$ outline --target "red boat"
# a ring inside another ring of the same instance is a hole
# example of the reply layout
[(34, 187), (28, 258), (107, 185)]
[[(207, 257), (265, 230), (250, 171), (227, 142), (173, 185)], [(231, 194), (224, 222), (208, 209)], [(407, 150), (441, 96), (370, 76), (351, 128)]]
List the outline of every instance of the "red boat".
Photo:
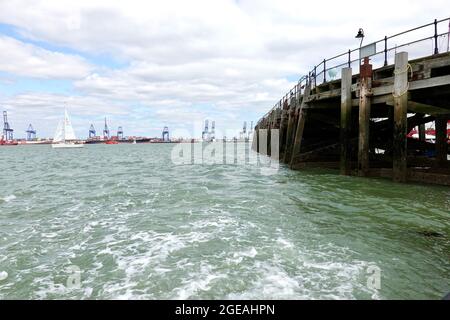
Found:
[[(436, 132), (434, 122), (425, 130), (425, 137), (427, 141), (433, 141), (434, 144), (434, 142), (436, 138)], [(407, 136), (409, 138), (419, 139), (419, 134), (418, 127), (416, 127), (411, 130)], [(446, 142), (450, 144), (450, 121), (448, 121), (447, 124), (447, 135), (448, 141)]]
[(114, 140), (108, 140), (104, 143), (110, 145), (114, 144), (118, 144), (118, 142)]
[(14, 140), (0, 140), (0, 145), (3, 146), (13, 146), (18, 145), (18, 142)]

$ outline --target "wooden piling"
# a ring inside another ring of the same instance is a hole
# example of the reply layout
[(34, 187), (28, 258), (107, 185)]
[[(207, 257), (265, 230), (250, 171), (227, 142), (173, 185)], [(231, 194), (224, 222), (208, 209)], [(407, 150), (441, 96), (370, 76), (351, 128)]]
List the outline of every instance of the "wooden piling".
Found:
[(270, 156), (271, 152), (271, 132), (272, 122), (273, 114), (273, 110), (269, 113), (268, 117), (267, 122), (268, 120), (267, 127), (267, 156)]
[(259, 129), (259, 125), (258, 123), (255, 127), (255, 131), (254, 129), (253, 133), (252, 150), (258, 152), (259, 154), (259, 148), (258, 143), (259, 145), (258, 136)]
[(282, 106), (281, 116), (280, 125), (280, 159), (284, 159), (284, 157), (286, 146), (286, 139), (287, 129), (289, 117), (289, 107), (287, 101), (288, 100), (284, 100)]
[(426, 140), (426, 135), (425, 130), (426, 132), (425, 125), (426, 124), (421, 124), (418, 126), (418, 130), (419, 140), (423, 142)]
[(448, 146), (447, 141), (447, 122), (448, 116), (444, 115), (439, 115), (441, 116), (436, 117), (435, 124), (435, 133), (436, 141), (435, 145), (436, 153), (436, 162), (437, 166), (442, 168), (446, 167), (447, 161)]
[(399, 182), (405, 182), (407, 178), (407, 116), (408, 94), (408, 52), (400, 52), (395, 55), (394, 88), (394, 112), (393, 145), (393, 180)]
[(359, 127), (358, 150), (358, 176), (367, 176), (369, 169), (369, 130), (370, 120), (372, 77), (372, 65), (368, 63), (368, 58), (365, 58), (364, 64), (360, 68), (360, 82), (359, 105)]
[(342, 71), (341, 98), (341, 111), (340, 134), (341, 153), (340, 156), (340, 171), (342, 175), (349, 175), (351, 170), (351, 152), (350, 148), (351, 118), (352, 101), (351, 96), (352, 74), (352, 68), (343, 68)]
[(286, 135), (285, 148), (285, 152), (283, 160), (283, 162), (287, 164), (291, 162), (290, 161), (292, 153), (292, 148), (294, 133), (293, 131), (295, 123), (294, 124), (295, 118), (295, 112), (296, 106), (298, 102), (296, 98), (291, 98), (289, 107), (288, 112), (288, 122)]
[(311, 89), (310, 83), (308, 83), (305, 88), (302, 101), (299, 108), (297, 124), (294, 141), (292, 148), (292, 154), (291, 159), (289, 164), (291, 168), (295, 165), (297, 158), (300, 154), (303, 135), (305, 123), (307, 115), (307, 110), (306, 112), (305, 106), (307, 102), (310, 95)]

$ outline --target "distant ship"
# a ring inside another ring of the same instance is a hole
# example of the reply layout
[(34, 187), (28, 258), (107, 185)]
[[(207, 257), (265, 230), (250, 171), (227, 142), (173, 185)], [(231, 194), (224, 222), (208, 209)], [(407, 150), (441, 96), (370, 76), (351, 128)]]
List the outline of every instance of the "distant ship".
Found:
[(2, 139), (4, 138), (0, 139), (0, 146), (13, 146), (18, 145), (18, 142), (14, 140), (4, 140)]
[(52, 145), (52, 148), (81, 148), (85, 145), (76, 142), (77, 139), (74, 132), (70, 119), (66, 110), (65, 109), (64, 119), (60, 121), (56, 130)]

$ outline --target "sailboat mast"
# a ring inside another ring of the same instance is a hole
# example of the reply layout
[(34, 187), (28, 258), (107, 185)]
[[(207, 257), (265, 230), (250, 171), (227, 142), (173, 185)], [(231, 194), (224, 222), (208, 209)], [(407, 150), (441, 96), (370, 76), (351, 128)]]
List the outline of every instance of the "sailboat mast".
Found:
[(63, 131), (63, 136), (62, 140), (64, 144), (66, 141), (66, 130), (67, 116), (67, 112), (65, 108), (64, 120)]

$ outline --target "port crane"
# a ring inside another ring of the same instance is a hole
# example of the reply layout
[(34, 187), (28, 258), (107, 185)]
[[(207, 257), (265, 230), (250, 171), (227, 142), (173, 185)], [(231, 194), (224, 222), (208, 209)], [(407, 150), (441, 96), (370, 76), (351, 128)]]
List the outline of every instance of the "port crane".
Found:
[(96, 131), (93, 125), (93, 124), (90, 125), (89, 134), (89, 138), (94, 138), (96, 135)]
[(110, 133), (107, 123), (106, 117), (105, 116), (104, 124), (103, 137), (109, 139)]
[(240, 137), (241, 141), (242, 139), (246, 139), (247, 137), (246, 138), (247, 130), (247, 123), (248, 122), (244, 121), (243, 126), (243, 130), (244, 131), (240, 132)]
[(215, 121), (212, 121), (211, 130), (209, 139), (210, 141), (214, 141), (215, 139)]
[(13, 140), (13, 130), (10, 126), (8, 122), (7, 115), (7, 111), (3, 111), (3, 120), (4, 124), (3, 129), (3, 134), (4, 140), (9, 141)]
[(251, 135), (252, 135), (253, 131), (253, 121), (251, 121), (251, 123), (250, 127), (248, 131), (248, 134), (249, 140)]
[(205, 120), (205, 127), (203, 132), (202, 133), (202, 140), (205, 141), (209, 140), (209, 120)]
[(27, 141), (31, 141), (35, 139), (36, 139), (36, 129), (35, 131), (32, 125), (33, 124), (29, 124), (27, 131), (26, 129), (27, 137)]
[(162, 136), (162, 141), (164, 142), (168, 142), (170, 141), (169, 134), (169, 130), (167, 126), (166, 125), (163, 129)]
[(117, 139), (119, 140), (123, 140), (123, 134), (124, 136), (122, 126), (119, 126), (117, 132)]

